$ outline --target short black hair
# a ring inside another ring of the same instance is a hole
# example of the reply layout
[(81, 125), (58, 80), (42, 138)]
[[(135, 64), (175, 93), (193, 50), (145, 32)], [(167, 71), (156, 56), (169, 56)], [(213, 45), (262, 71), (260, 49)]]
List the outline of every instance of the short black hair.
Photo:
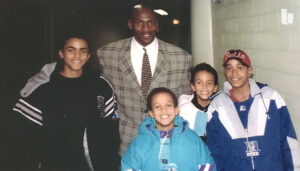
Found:
[(152, 100), (153, 96), (159, 93), (167, 93), (171, 96), (175, 107), (179, 106), (178, 105), (178, 101), (177, 97), (175, 93), (169, 89), (164, 87), (157, 87), (159, 88), (154, 88), (149, 94), (147, 98), (147, 108), (148, 110), (152, 110)]
[(65, 45), (68, 40), (72, 38), (76, 38), (85, 40), (87, 44), (89, 49), (88, 49), (90, 52), (89, 41), (86, 34), (81, 32), (69, 32), (71, 33), (67, 33), (63, 35), (61, 41), (59, 43), (59, 50), (63, 50)]
[[(67, 41), (72, 38), (76, 38), (85, 40), (88, 46), (89, 53), (91, 51), (89, 45), (89, 41), (86, 35), (86, 33), (82, 32), (74, 32), (70, 31), (72, 32), (65, 33), (58, 42), (57, 44), (58, 50), (60, 50), (64, 51), (64, 47)], [(58, 57), (56, 60), (57, 61), (57, 65), (56, 67), (58, 71), (62, 71), (64, 68), (64, 60)], [(82, 67), (86, 68), (90, 62), (90, 60), (88, 60), (88, 62)]]
[(157, 15), (154, 11), (154, 7), (153, 4), (147, 1), (142, 1), (144, 2), (138, 3), (133, 4), (131, 8), (130, 9), (128, 19), (132, 19), (135, 11), (137, 10), (135, 9), (139, 9), (135, 7), (138, 5), (140, 5), (142, 9), (143, 8), (146, 8), (151, 10), (151, 12), (152, 10), (157, 21), (158, 17)]
[(215, 69), (210, 65), (206, 63), (201, 63), (197, 65), (191, 69), (191, 81), (190, 79), (191, 84), (194, 84), (195, 80), (195, 74), (196, 76), (197, 72), (202, 71), (207, 71), (207, 72), (212, 74), (214, 78), (214, 84), (217, 85), (218, 83), (218, 75)]

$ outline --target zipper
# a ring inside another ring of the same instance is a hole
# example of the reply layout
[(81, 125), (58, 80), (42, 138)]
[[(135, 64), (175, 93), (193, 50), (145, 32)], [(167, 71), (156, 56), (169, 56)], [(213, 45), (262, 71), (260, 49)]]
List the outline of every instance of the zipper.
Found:
[(251, 158), (252, 170), (255, 171), (255, 166), (253, 156), (252, 147), (251, 149), (250, 144), (248, 138), (248, 129), (247, 128), (245, 129), (246, 135), (246, 139), (248, 148), (250, 152), (251, 156), (250, 155)]

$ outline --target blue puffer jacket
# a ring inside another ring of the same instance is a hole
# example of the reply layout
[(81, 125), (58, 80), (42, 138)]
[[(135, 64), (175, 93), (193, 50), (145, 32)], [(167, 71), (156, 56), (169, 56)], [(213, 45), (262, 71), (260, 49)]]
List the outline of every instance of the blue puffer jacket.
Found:
[[(170, 142), (169, 159), (168, 163), (173, 170), (182, 171), (193, 171), (202, 170), (206, 167), (207, 168), (215, 168), (214, 162), (210, 154), (208, 149), (201, 139), (199, 138), (197, 134), (188, 127), (187, 122), (183, 120), (181, 116), (176, 116), (174, 122), (175, 126), (174, 131), (171, 137)], [(147, 117), (143, 122), (140, 127), (139, 132), (125, 153), (122, 158), (122, 171), (129, 171), (133, 170), (136, 171), (140, 170), (145, 171), (160, 171), (160, 161), (159, 159), (160, 151), (162, 151), (161, 144), (160, 131), (155, 128), (155, 121), (153, 118)]]

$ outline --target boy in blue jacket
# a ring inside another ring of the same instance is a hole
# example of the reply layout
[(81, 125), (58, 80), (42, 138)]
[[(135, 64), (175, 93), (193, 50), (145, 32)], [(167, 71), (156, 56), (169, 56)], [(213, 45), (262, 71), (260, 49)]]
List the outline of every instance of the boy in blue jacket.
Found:
[(146, 118), (141, 125), (137, 136), (130, 145), (122, 158), (122, 171), (162, 171), (192, 171), (208, 169), (209, 170), (215, 170), (215, 165), (207, 147), (194, 131), (193, 131), (188, 127), (188, 123), (178, 116), (178, 103), (176, 95), (170, 90), (166, 88), (161, 87), (152, 90), (147, 99), (147, 106), (150, 117)]
[(299, 169), (300, 160), (298, 143), (295, 131), (293, 127), (287, 107), (284, 101), (276, 91), (266, 85), (256, 82), (250, 78), (252, 71), (251, 62), (247, 54), (241, 50), (229, 50), (225, 55), (223, 61), (224, 70), (227, 81), (224, 84), (224, 91), (213, 100), (208, 110), (209, 118), (207, 125), (207, 144), (215, 160), (218, 171), (293, 171)]

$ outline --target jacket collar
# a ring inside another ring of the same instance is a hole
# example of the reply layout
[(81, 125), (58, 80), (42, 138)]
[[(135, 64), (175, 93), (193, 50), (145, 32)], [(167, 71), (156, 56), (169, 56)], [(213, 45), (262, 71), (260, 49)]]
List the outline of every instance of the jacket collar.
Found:
[[(151, 134), (158, 138), (160, 138), (160, 131), (155, 128), (156, 124), (155, 120), (149, 116), (145, 118), (141, 125), (139, 129), (139, 133), (137, 134)], [(188, 126), (188, 125), (187, 121), (183, 120), (183, 118), (182, 117), (177, 115), (174, 120), (174, 124), (175, 126), (172, 135), (171, 139), (173, 139), (179, 136), (185, 132)]]
[[(252, 98), (256, 95), (261, 93), (261, 90), (256, 83), (252, 78), (248, 78), (249, 83), (250, 87), (250, 93)], [(225, 82), (224, 83), (224, 92), (228, 95), (230, 96), (229, 92), (232, 88), (232, 87), (228, 81), (227, 81)]]

